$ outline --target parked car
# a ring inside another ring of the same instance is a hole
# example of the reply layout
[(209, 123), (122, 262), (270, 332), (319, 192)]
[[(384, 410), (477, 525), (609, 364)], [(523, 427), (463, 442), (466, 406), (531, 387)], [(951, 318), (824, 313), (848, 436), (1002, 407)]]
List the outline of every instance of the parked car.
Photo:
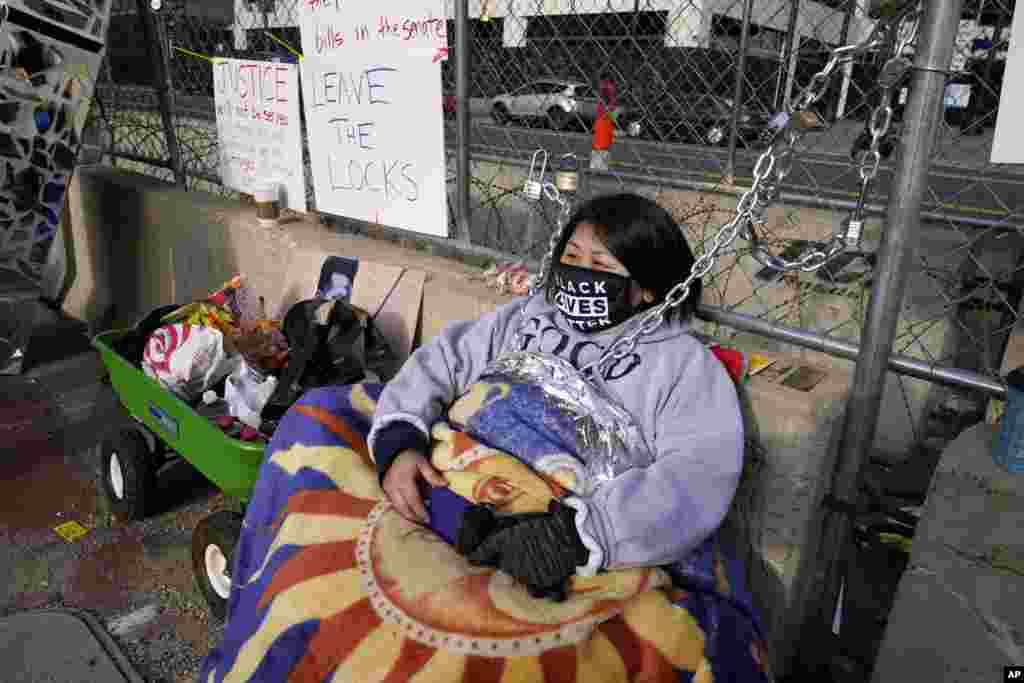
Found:
[[(598, 96), (596, 88), (586, 83), (554, 79), (539, 79), (508, 93), (501, 94), (493, 98), (491, 104), (491, 117), (499, 126), (514, 122), (544, 123), (556, 130), (577, 129), (589, 130), (597, 116)], [(641, 113), (629, 107), (618, 106), (615, 110), (617, 117), (616, 126), (628, 136), (639, 136), (642, 130)]]
[[(726, 146), (729, 140), (734, 104), (731, 98), (708, 94), (683, 96), (677, 101), (656, 100), (644, 107), (644, 115), (640, 121), (644, 137), (659, 142), (702, 144), (714, 146)], [(771, 116), (767, 111), (760, 111), (750, 106), (744, 106), (740, 112), (737, 129), (740, 144), (746, 146), (755, 143), (767, 126)]]

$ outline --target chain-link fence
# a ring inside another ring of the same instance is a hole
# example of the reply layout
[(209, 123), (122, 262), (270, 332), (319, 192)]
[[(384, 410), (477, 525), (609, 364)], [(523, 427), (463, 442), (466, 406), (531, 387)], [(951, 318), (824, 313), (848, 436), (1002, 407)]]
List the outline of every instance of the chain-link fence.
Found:
[[(704, 322), (704, 331), (752, 350), (791, 351), (798, 349), (764, 330), (789, 328), (812, 340), (836, 340), (849, 349), (860, 344), (885, 227), (885, 211), (900, 155), (911, 72), (894, 67), (894, 57), (914, 58), (914, 32), (894, 32), (821, 78), (837, 48), (865, 42), (877, 25), (856, 0), (469, 0), (467, 54), (455, 51), (455, 0), (445, 0), (450, 53), (441, 70), (449, 170), (449, 217), (454, 235), (460, 186), (469, 183), (469, 241), (516, 259), (540, 260), (555, 226), (556, 206), (527, 199), (522, 192), (535, 150), (545, 149), (553, 166), (564, 155), (576, 155), (584, 169), (581, 196), (626, 190), (653, 196), (677, 216), (698, 252), (736, 215), (739, 198), (752, 184), (768, 131), (797, 94), (813, 83), (816, 96), (786, 166), (779, 192), (754, 229), (760, 247), (782, 261), (795, 262), (830, 244), (849, 218), (865, 218), (860, 241), (823, 267), (811, 270), (777, 268), (742, 237), (724, 249), (705, 281), (707, 310), (727, 311), (768, 323), (757, 329)], [(972, 372), (975, 379), (998, 379), (1018, 323), (1024, 284), (1024, 246), (1017, 197), (1024, 181), (1020, 167), (989, 163), (1014, 7), (1013, 0), (966, 0), (928, 172), (921, 233), (891, 352), (916, 365), (919, 378), (940, 367)], [(108, 51), (87, 140), (117, 166), (231, 196), (220, 180), (210, 56), (291, 61), (301, 43), (298, 28), (302, 0), (164, 0), (148, 33), (144, 25), (150, 0), (115, 0)], [(882, 393), (876, 455), (887, 460), (936, 455), (962, 428), (981, 419), (989, 403), (986, 392), (890, 374)], [(457, 175), (456, 104), (469, 110), (470, 178)], [(815, 365), (850, 371), (854, 362), (831, 344), (829, 353), (802, 350)], [(604, 155), (597, 124), (604, 110), (613, 112), (613, 140)], [(458, 60), (468, 60), (468, 102), (455, 102)], [(306, 152), (308, 204), (316, 207)], [(178, 155), (168, 143), (167, 116), (172, 122)]]
[[(749, 186), (765, 129), (773, 116), (827, 64), (833, 49), (865, 39), (875, 24), (854, 1), (768, 0), (470, 0), (468, 55), (455, 54), (453, 0), (446, 0), (451, 56), (441, 68), (445, 94), (454, 97), (457, 60), (469, 58), (472, 242), (518, 258), (540, 259), (553, 226), (554, 208), (525, 199), (521, 192), (533, 151), (543, 147), (554, 164), (563, 154), (576, 154), (585, 168), (585, 194), (627, 189), (655, 196), (681, 219), (697, 249), (734, 213), (738, 192)], [(926, 362), (998, 376), (1008, 340), (1019, 316), (1023, 249), (1017, 211), (1020, 170), (988, 163), (1014, 5), (1009, 0), (966, 4), (931, 166), (923, 232), (893, 352)], [(860, 335), (902, 128), (910, 81), (904, 77), (885, 93), (893, 113), (891, 126), (878, 142), (882, 161), (866, 196), (866, 222), (861, 243), (816, 272), (783, 272), (755, 258), (747, 240), (739, 240), (722, 254), (706, 285), (708, 304), (856, 344)], [(835, 70), (813, 109), (819, 120), (800, 140), (781, 194), (757, 231), (765, 248), (790, 260), (829, 240), (857, 203), (862, 184), (862, 153), (870, 143), (871, 112), (880, 102), (880, 73), (897, 46), (889, 40)], [(299, 0), (246, 0), (206, 3), (166, 0), (155, 16), (165, 41), (174, 128), (188, 187), (230, 193), (219, 185), (211, 64), (194, 55), (291, 60), (284, 43), (299, 47)], [(160, 78), (135, 0), (117, 0), (91, 137), (122, 167), (173, 180), (175, 175), (161, 118)], [(886, 393), (879, 448), (900, 458), (922, 447), (936, 449), (986, 408), (984, 396), (900, 377)], [(602, 101), (617, 113), (606, 169), (592, 152), (594, 126)], [(734, 330), (708, 330), (771, 351), (784, 345)], [(447, 100), (446, 142), (451, 153), (457, 144), (451, 99)], [(850, 368), (850, 362), (818, 354), (819, 362)]]

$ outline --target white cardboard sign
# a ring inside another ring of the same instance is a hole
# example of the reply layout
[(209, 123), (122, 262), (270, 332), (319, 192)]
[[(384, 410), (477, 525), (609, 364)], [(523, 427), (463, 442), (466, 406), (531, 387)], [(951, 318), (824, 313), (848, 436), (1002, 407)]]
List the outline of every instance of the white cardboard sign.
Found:
[(1024, 134), (1018, 127), (1024, 115), (1024, 57), (1024, 11), (1014, 13), (1000, 97), (991, 155), (991, 163), (1024, 163)]
[(224, 59), (214, 62), (214, 85), (221, 177), (227, 186), (244, 193), (253, 194), (259, 185), (268, 182), (279, 184), (282, 188), (281, 206), (303, 212), (307, 211), (305, 175), (303, 167), (298, 67), (293, 64)]
[(446, 52), (445, 20), (440, 0), (381, 0), (357, 3), (340, 0), (304, 0), (301, 13), (303, 100), (317, 210), (369, 222), (444, 237), (448, 235), (444, 133), (440, 63)]

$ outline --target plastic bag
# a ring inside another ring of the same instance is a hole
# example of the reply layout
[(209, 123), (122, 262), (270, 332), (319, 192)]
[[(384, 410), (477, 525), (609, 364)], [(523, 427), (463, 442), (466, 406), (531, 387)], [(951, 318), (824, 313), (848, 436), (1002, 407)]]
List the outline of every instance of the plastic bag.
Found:
[(203, 299), (178, 308), (165, 316), (164, 322), (171, 323), (178, 322), (215, 327), (228, 337), (229, 347), (231, 336), (238, 332), (239, 327), (246, 323), (253, 323), (266, 317), (262, 298), (257, 297), (241, 276), (236, 276)]
[(265, 420), (278, 420), (306, 390), (321, 386), (350, 384), (363, 381), (389, 381), (394, 375), (398, 360), (366, 312), (342, 300), (309, 299), (298, 303), (290, 308), (283, 323), (283, 331), (290, 346), (289, 362), (281, 374), (277, 389), (264, 407), (263, 416)]
[(244, 360), (239, 367), (226, 380), (224, 399), (228, 406), (229, 413), (243, 423), (257, 430), (261, 428), (262, 423), (261, 412), (277, 386), (277, 378), (265, 375), (252, 369)]
[(224, 336), (217, 328), (179, 323), (159, 327), (148, 339), (145, 345), (142, 363), (145, 374), (154, 379), (164, 388), (188, 402), (200, 397), (204, 391), (234, 371), (241, 361), (241, 357), (229, 355), (224, 349)]
[(178, 323), (194, 326), (201, 326), (216, 329), (225, 335), (231, 334), (235, 325), (235, 319), (227, 309), (214, 304), (203, 302), (196, 302), (184, 306), (163, 317), (163, 322), (171, 324)]
[(252, 322), (266, 318), (265, 306), (263, 298), (256, 295), (242, 275), (237, 275), (219, 289), (206, 297), (205, 302), (219, 306), (230, 312), (237, 324)]
[(289, 353), (288, 343), (277, 322), (266, 320), (259, 320), (254, 322), (243, 322), (228, 340), (233, 349), (241, 355), (250, 367), (262, 373), (275, 372), (285, 367)]

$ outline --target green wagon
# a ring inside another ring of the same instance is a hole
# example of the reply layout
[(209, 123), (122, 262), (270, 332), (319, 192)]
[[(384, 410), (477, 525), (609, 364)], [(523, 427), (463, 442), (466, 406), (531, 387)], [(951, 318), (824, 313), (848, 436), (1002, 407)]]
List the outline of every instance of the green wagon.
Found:
[[(228, 496), (240, 502), (244, 508), (254, 488), (264, 456), (265, 444), (240, 441), (228, 436), (209, 420), (156, 382), (114, 349), (117, 341), (132, 333), (131, 328), (100, 333), (92, 340), (109, 374), (110, 382), (121, 404), (131, 419), (112, 425), (102, 440), (99, 464), (101, 487), (115, 513), (125, 519), (142, 519), (150, 512), (156, 489), (157, 473), (166, 464), (180, 456)], [(199, 521), (192, 535), (192, 564), (197, 582), (213, 613), (224, 618), (230, 586), (229, 568), (242, 523), (242, 514), (224, 509)]]

